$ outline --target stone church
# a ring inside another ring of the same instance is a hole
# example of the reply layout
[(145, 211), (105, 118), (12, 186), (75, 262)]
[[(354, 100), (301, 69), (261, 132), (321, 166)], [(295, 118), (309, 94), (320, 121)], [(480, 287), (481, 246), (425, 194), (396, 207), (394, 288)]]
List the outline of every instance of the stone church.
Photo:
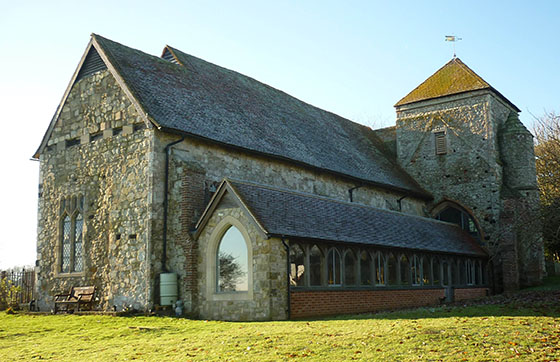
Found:
[(443, 301), (474, 298), (539, 283), (543, 275), (543, 247), (536, 215), (539, 205), (532, 136), (518, 119), (518, 108), (456, 57), (396, 103), (396, 126), (374, 130), (308, 104), (256, 80), (166, 46), (159, 58), (93, 34), (80, 62), (34, 157), (40, 160), (37, 256), (37, 293), (40, 309), (52, 309), (53, 296), (75, 286), (96, 286), (99, 310), (133, 308), (144, 311), (181, 300), (187, 315), (209, 319), (240, 320), (275, 320), (439, 304)]

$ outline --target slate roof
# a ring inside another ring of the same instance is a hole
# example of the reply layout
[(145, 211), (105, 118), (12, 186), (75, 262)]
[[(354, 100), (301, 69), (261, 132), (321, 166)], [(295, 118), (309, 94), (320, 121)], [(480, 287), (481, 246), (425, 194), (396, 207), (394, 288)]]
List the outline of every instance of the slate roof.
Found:
[(310, 194), (306, 194), (238, 181), (227, 180), (220, 186), (229, 185), (255, 218), (258, 224), (262, 226), (269, 235), (347, 243), (365, 244), (383, 247), (487, 257), (487, 254), (472, 237), (456, 225), (432, 219), (405, 214), (347, 202), (343, 202)]
[(497, 91), (458, 58), (453, 58), (441, 68), (417, 87), (395, 104), (396, 107), (403, 105), (430, 99), (472, 91), (486, 89), (491, 90), (494, 92), (514, 109), (518, 112), (520, 111), (515, 105)]
[(314, 167), (350, 177), (368, 183), (429, 199), (431, 195), (420, 187), (397, 163), (371, 129), (305, 103), (281, 91), (243, 75), (210, 63), (167, 46), (181, 64), (176, 64), (125, 46), (94, 34), (92, 36), (146, 113), (151, 121), (165, 131), (193, 135), (201, 138)]

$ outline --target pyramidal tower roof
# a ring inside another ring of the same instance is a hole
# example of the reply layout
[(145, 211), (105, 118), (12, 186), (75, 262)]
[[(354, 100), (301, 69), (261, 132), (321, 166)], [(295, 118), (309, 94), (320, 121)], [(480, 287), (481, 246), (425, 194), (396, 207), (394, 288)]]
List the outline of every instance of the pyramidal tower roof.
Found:
[(518, 108), (483, 79), (458, 58), (453, 58), (447, 63), (407, 95), (394, 105), (397, 107), (403, 105), (436, 98), (478, 90), (487, 89), (491, 90), (514, 109), (519, 112)]

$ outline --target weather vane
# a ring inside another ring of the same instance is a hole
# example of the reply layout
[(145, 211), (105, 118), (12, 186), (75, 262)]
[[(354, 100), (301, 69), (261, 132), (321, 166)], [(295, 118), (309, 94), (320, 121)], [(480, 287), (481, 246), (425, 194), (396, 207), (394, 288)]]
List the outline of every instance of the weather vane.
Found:
[(456, 58), (455, 43), (460, 40), (462, 40), (462, 38), (460, 38), (454, 35), (446, 35), (445, 37), (445, 41), (452, 42), (453, 42), (453, 58)]

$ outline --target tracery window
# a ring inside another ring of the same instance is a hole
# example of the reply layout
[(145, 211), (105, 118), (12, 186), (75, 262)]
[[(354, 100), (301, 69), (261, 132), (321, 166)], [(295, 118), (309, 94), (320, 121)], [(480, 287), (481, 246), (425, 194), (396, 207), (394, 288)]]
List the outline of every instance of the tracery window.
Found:
[(475, 284), (480, 285), (482, 285), (483, 284), (482, 279), (482, 266), (481, 261), (476, 261), (475, 268)]
[(331, 248), (327, 255), (327, 277), (328, 275), (327, 283), (332, 286), (341, 285), (341, 259), (340, 254), (337, 249)]
[[(383, 253), (379, 252), (378, 252), (375, 257), (375, 279), (376, 285), (385, 285), (386, 282), (385, 277), (386, 279), (385, 272), (385, 259)], [(395, 271), (396, 273), (396, 269), (395, 267)]]
[(60, 209), (60, 253), (59, 272), (64, 273), (82, 272), (84, 267), (83, 252), (83, 235), (84, 231), (83, 222), (83, 209), (84, 201), (83, 196), (75, 196), (67, 197), (61, 200)]
[(398, 264), (395, 256), (391, 253), (390, 252), (387, 263), (388, 275), (387, 277), (389, 286), (390, 285), (397, 285), (398, 277)]
[(474, 238), (480, 242), (480, 233), (476, 223), (473, 217), (459, 206), (454, 204), (446, 207), (436, 214), (436, 219), (456, 224), (457, 225), (467, 232)]
[(458, 264), (459, 278), (458, 283), (459, 285), (463, 285), (467, 284), (467, 263), (464, 261), (459, 259)]
[(216, 264), (218, 269), (217, 288), (217, 292), (239, 292), (248, 291), (248, 251), (245, 239), (239, 230), (235, 226), (231, 226), (223, 235), (218, 248), (217, 259)]
[(412, 280), (412, 285), (420, 285), (421, 283), (421, 268), (420, 259), (417, 255), (413, 255), (410, 265), (410, 269)]
[(347, 250), (344, 255), (344, 284), (347, 285), (355, 285), (356, 283), (356, 264), (354, 254), (351, 250)]
[(371, 258), (368, 252), (363, 250), (360, 254), (360, 284), (363, 285), (371, 285), (372, 283), (372, 265)]
[(431, 285), (432, 283), (432, 279), (431, 272), (432, 272), (430, 263), (430, 259), (427, 257), (423, 257), (422, 260), (422, 284), (425, 285)]
[(295, 286), (303, 286), (305, 282), (304, 280), (305, 274), (305, 255), (302, 249), (299, 245), (296, 244), (290, 247), (290, 285)]
[(444, 260), (442, 263), (442, 285), (445, 286), (449, 286), (450, 284), (450, 277), (449, 279), (450, 269), (449, 264), (447, 260)]
[(309, 256), (309, 261), (310, 283), (311, 286), (320, 286), (322, 283), (322, 254), (320, 250), (317, 245), (312, 245), (314, 246), (310, 249)]
[(408, 258), (403, 254), (402, 254), (399, 260), (400, 270), (400, 284), (403, 285), (409, 285), (410, 283), (410, 266)]
[(433, 285), (438, 286), (441, 284), (441, 273), (439, 259), (435, 257), (432, 260), (432, 271), (433, 281)]
[(469, 259), (466, 263), (466, 284), (469, 285), (474, 285), (475, 283), (475, 270), (476, 268), (473, 261)]

